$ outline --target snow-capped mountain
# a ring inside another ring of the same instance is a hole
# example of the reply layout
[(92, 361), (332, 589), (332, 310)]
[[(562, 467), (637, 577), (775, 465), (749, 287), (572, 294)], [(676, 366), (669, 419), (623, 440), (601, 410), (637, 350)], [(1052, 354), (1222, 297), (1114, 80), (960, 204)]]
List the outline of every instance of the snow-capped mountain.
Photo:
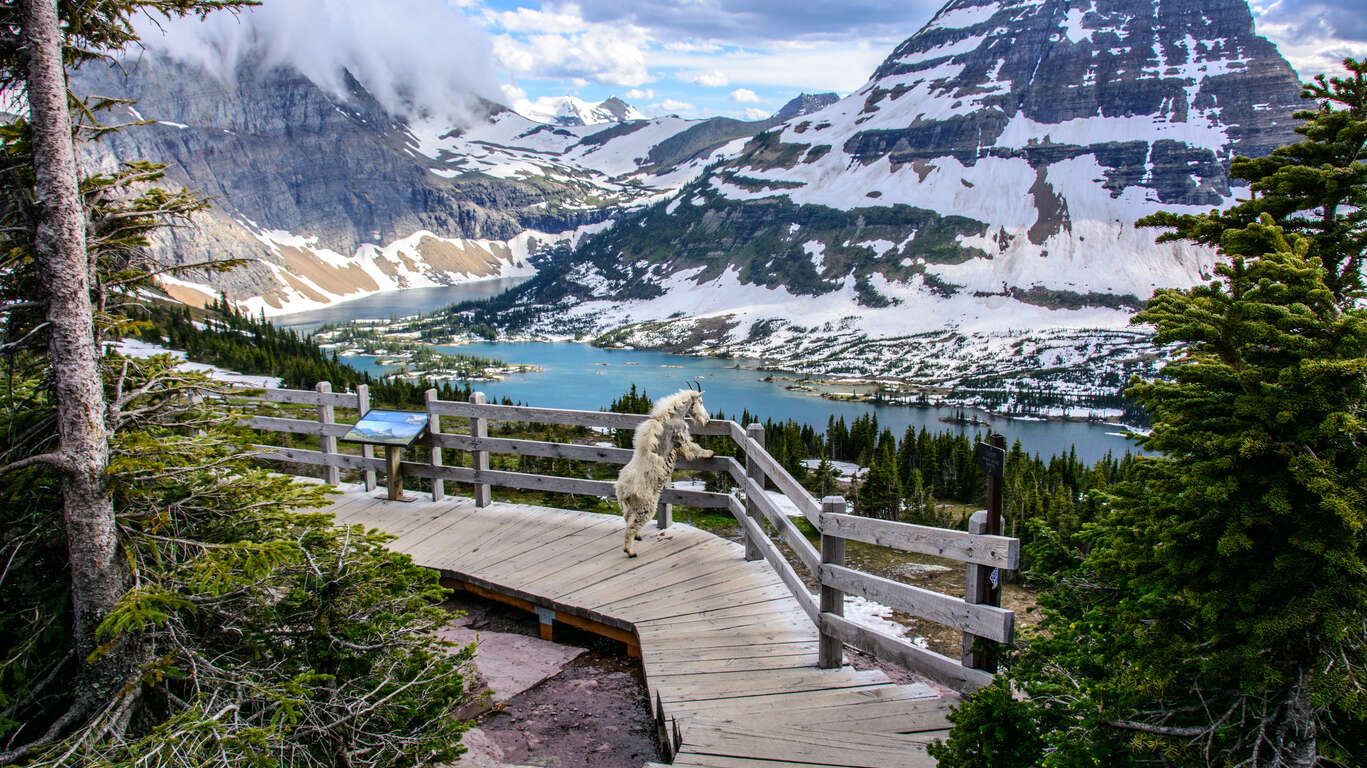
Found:
[(581, 126), (648, 119), (643, 113), (615, 96), (607, 99), (596, 105), (573, 96), (544, 97), (532, 102), (528, 102), (519, 109), (520, 114), (536, 122), (564, 126)]
[(487, 101), (462, 129), (430, 120), (404, 120), (386, 112), (358, 81), (348, 79), (350, 93), (340, 98), (292, 69), (244, 70), (228, 83), (194, 66), (150, 52), (135, 64), (122, 69), (91, 64), (73, 73), (72, 86), (78, 92), (136, 99), (125, 117), (149, 123), (111, 134), (90, 149), (88, 162), (109, 166), (120, 160), (145, 159), (166, 163), (169, 182), (213, 196), (213, 208), (190, 226), (161, 231), (154, 248), (166, 263), (198, 263), (207, 255), (250, 259), (248, 267), (227, 272), (163, 279), (165, 288), (179, 299), (196, 304), (221, 294), (251, 310), (275, 314), (302, 310), (374, 292), (534, 273), (533, 255), (569, 243), (618, 212), (661, 199), (693, 177), (731, 141), (733, 152), (768, 123), (742, 123), (729, 131), (712, 131), (709, 120), (645, 119), (621, 100), (609, 99), (591, 110), (593, 120), (610, 115), (610, 124), (546, 125)]
[(1233, 155), (1259, 155), (1291, 140), (1300, 84), (1273, 44), (1255, 34), (1249, 7), (1241, 0), (954, 0), (889, 56), (864, 87), (846, 98), (758, 134), (733, 158), (712, 167), (669, 200), (619, 220), (612, 229), (587, 239), (569, 259), (523, 288), (519, 303), (542, 307), (563, 331), (567, 318), (618, 343), (755, 356), (809, 371), (893, 375), (955, 384), (1072, 369), (1084, 384), (1101, 377), (1116, 384), (1153, 354), (1143, 330), (1129, 328), (1130, 311), (1160, 287), (1187, 286), (1209, 277), (1215, 253), (1178, 243), (1155, 244), (1156, 231), (1134, 228), (1135, 220), (1156, 210), (1205, 211), (1236, 199), (1226, 171)]

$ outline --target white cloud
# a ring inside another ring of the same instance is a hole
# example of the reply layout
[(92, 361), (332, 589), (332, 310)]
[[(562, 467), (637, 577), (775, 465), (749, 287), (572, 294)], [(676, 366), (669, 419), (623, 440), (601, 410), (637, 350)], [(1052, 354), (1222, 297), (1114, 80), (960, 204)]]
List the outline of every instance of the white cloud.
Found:
[(741, 88), (731, 92), (729, 96), (732, 101), (740, 103), (758, 103), (760, 99), (755, 92), (749, 89)]
[(851, 42), (809, 43), (804, 46), (775, 46), (764, 49), (729, 49), (724, 52), (703, 55), (676, 51), (657, 51), (651, 54), (651, 66), (659, 68), (667, 68), (682, 72), (696, 72), (705, 68), (719, 72), (731, 82), (753, 85), (776, 86), (805, 91), (827, 91), (850, 92), (862, 86), (877, 67), (902, 39), (868, 39)]
[(770, 112), (762, 109), (752, 107), (745, 109), (744, 114), (746, 119), (752, 121), (761, 120), (770, 116)]
[(625, 97), (629, 99), (642, 100), (646, 100), (655, 98), (655, 93), (653, 89), (645, 89), (633, 88), (626, 92)]
[(1258, 32), (1276, 43), (1281, 53), (1292, 65), (1304, 81), (1318, 74), (1341, 76), (1345, 71), (1342, 66), (1343, 59), (1349, 57), (1360, 59), (1367, 57), (1367, 16), (1347, 2), (1324, 2), (1320, 0), (1254, 0), (1251, 4)]
[(729, 80), (726, 74), (716, 69), (680, 74), (680, 79), (698, 85), (708, 87), (723, 87), (729, 84)]
[(669, 98), (651, 106), (659, 113), (668, 114), (695, 112), (697, 108), (693, 104)]
[(628, 23), (599, 23), (585, 21), (575, 4), (549, 7), (543, 3), (540, 11), (522, 7), (514, 11), (486, 13), (485, 19), (494, 32), (493, 53), (501, 65), (516, 76), (537, 79), (578, 79), (577, 88), (592, 83), (625, 86), (635, 86), (650, 80), (645, 61), (650, 38), (644, 28)]
[(348, 96), (344, 72), (350, 72), (389, 112), (410, 117), (434, 116), (459, 124), (468, 121), (473, 95), (496, 99), (502, 92), (493, 67), (490, 37), (459, 10), (443, 0), (390, 0), (383, 4), (349, 0), (273, 0), (261, 6), (245, 9), (238, 15), (218, 12), (201, 19), (195, 16), (155, 23), (143, 15), (134, 16), (136, 31), (147, 48), (202, 67), (225, 82), (235, 78), (240, 67), (266, 68), (288, 64), (321, 87), (343, 98)]

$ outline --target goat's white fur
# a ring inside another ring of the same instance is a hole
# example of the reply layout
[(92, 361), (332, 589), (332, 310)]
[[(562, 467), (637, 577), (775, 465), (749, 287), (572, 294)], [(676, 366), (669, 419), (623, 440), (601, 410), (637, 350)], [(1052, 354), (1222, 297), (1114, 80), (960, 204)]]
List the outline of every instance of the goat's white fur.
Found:
[(676, 460), (680, 455), (689, 460), (712, 457), (712, 451), (704, 449), (692, 440), (686, 418), (705, 425), (708, 421), (708, 414), (702, 403), (701, 391), (681, 390), (658, 401), (648, 419), (636, 427), (633, 443), (634, 457), (622, 469), (614, 486), (626, 523), (624, 550), (629, 557), (636, 557), (634, 543), (641, 538), (640, 531), (656, 511), (662, 491), (670, 481)]

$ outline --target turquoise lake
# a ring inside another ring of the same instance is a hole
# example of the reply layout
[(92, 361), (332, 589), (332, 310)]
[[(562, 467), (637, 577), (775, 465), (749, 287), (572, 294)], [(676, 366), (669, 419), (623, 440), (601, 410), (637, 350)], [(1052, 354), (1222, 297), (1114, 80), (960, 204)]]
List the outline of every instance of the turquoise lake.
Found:
[[(943, 417), (953, 416), (959, 409), (888, 406), (829, 400), (783, 388), (787, 381), (763, 382), (764, 373), (749, 369), (737, 369), (735, 361), (681, 356), (661, 352), (599, 349), (579, 343), (492, 342), (459, 346), (440, 346), (442, 350), (541, 366), (542, 372), (513, 375), (499, 382), (477, 382), (472, 385), (495, 401), (504, 397), (533, 406), (595, 410), (604, 409), (634, 383), (654, 398), (685, 387), (685, 382), (697, 379), (704, 389), (704, 401), (710, 412), (723, 411), (732, 419), (746, 409), (763, 419), (794, 420), (823, 431), (832, 415), (849, 423), (865, 413), (876, 413), (880, 426), (892, 429), (899, 438), (907, 426), (925, 427), (933, 432), (959, 428), (971, 434), (986, 427), (959, 427), (942, 421)], [(1092, 462), (1109, 452), (1118, 456), (1135, 447), (1119, 427), (1081, 422), (1024, 421), (991, 417), (974, 412), (1011, 441), (1019, 439), (1026, 451), (1048, 456), (1075, 448), (1079, 457)], [(377, 375), (389, 370), (375, 364), (373, 356), (342, 358), (352, 365)]]

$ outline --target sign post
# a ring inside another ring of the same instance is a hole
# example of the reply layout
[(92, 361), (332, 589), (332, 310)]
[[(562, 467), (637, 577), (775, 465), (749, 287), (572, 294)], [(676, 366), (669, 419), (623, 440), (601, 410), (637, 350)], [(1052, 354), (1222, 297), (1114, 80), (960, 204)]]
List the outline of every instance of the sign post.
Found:
[[(1005, 436), (998, 434), (990, 434), (986, 443), (978, 443), (976, 447), (977, 462), (987, 476), (987, 510), (975, 514), (970, 525), (970, 533), (1001, 536), (1003, 527), (1002, 510), (1003, 502), (1002, 493), (1005, 462)], [(982, 565), (968, 565), (966, 602), (1000, 607), (1002, 576), (999, 568)], [(995, 641), (965, 633), (962, 660), (964, 666), (996, 672), (999, 649)]]
[(341, 439), (342, 441), (384, 447), (387, 476), (387, 493), (380, 497), (392, 501), (411, 501), (416, 498), (404, 494), (400, 461), (402, 449), (410, 446), (428, 432), (429, 414), (422, 412), (407, 412), (372, 409), (364, 414)]

